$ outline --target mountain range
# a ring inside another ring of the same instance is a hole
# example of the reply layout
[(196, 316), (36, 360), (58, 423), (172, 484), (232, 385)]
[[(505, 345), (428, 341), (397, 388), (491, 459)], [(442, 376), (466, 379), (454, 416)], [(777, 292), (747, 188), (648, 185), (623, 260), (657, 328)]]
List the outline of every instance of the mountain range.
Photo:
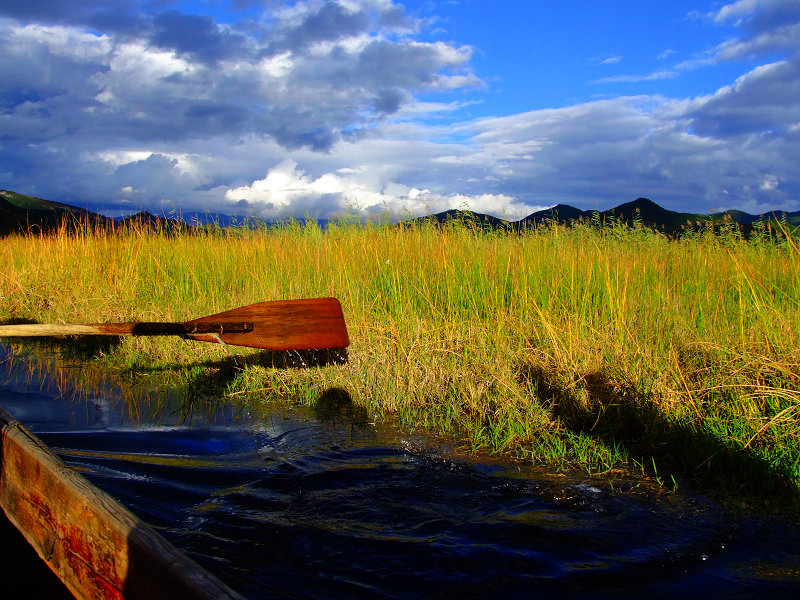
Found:
[[(766, 215), (754, 215), (736, 210), (709, 214), (676, 212), (665, 209), (647, 198), (640, 198), (605, 211), (583, 210), (562, 204), (533, 213), (518, 221), (509, 221), (485, 214), (462, 210), (450, 210), (425, 217), (410, 219), (406, 224), (430, 220), (442, 223), (453, 220), (466, 221), (482, 228), (517, 231), (551, 222), (567, 224), (582, 220), (588, 222), (633, 224), (637, 222), (647, 228), (657, 230), (671, 236), (678, 236), (687, 231), (710, 226), (717, 228), (726, 224), (735, 224), (745, 233), (749, 233), (756, 221), (770, 219), (780, 220), (800, 228), (800, 211), (790, 212), (776, 211)], [(107, 227), (134, 223), (167, 231), (184, 230), (211, 224), (220, 226), (247, 225), (248, 220), (215, 213), (192, 213), (179, 219), (154, 215), (143, 211), (123, 218), (115, 219), (78, 207), (0, 189), (0, 236), (16, 232), (37, 231), (48, 232), (70, 223), (88, 223), (94, 226)]]
[(800, 211), (795, 212), (775, 211), (769, 214), (755, 215), (737, 210), (732, 210), (710, 214), (678, 212), (665, 209), (647, 198), (639, 198), (604, 211), (581, 210), (569, 205), (561, 204), (531, 214), (518, 221), (508, 221), (487, 215), (460, 210), (451, 210), (414, 220), (416, 221), (430, 219), (443, 223), (452, 220), (465, 220), (488, 229), (503, 229), (518, 231), (548, 223), (556, 223), (568, 225), (579, 221), (609, 225), (613, 223), (621, 223), (630, 226), (637, 222), (646, 228), (658, 231), (672, 237), (677, 237), (688, 231), (695, 231), (709, 227), (717, 230), (726, 225), (736, 225), (744, 234), (748, 234), (756, 222), (769, 220), (782, 221), (795, 227), (800, 227)]

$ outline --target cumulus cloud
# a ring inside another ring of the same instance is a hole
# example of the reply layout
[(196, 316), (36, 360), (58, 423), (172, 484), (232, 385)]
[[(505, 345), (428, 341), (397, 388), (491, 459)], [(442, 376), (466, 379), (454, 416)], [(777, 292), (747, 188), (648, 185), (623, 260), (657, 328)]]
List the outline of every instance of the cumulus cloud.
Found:
[(173, 51), (178, 54), (192, 56), (201, 61), (215, 64), (227, 59), (248, 56), (250, 48), (249, 40), (243, 33), (220, 26), (210, 16), (182, 14), (176, 11), (170, 11), (157, 15), (152, 22), (153, 30), (150, 36), (150, 41), (155, 46)]
[(787, 52), (793, 55), (797, 54), (800, 36), (800, 5), (794, 0), (739, 0), (724, 5), (717, 11), (706, 15), (714, 22), (720, 24), (730, 23), (740, 28), (743, 35), (725, 41), (712, 50), (708, 56), (700, 59), (701, 63), (709, 63), (767, 56), (774, 53)]
[(723, 5), (717, 12), (710, 14), (715, 22), (725, 22), (732, 21), (752, 31), (760, 31), (779, 28), (792, 20), (796, 20), (800, 9), (794, 0), (736, 0), (736, 1)]
[[(166, 141), (222, 135), (232, 138), (254, 132), (274, 139), (287, 148), (310, 147), (324, 152), (346, 132), (372, 126), (386, 116), (397, 112), (420, 91), (460, 88), (481, 83), (469, 70), (470, 47), (420, 42), (406, 36), (407, 23), (397, 17), (399, 6), (375, 0), (362, 2), (298, 2), (282, 17), (279, 11), (271, 20), (239, 26), (216, 23), (212, 17), (170, 11), (138, 17), (147, 23), (135, 34), (123, 35), (112, 29), (100, 35), (73, 23), (84, 21), (87, 27), (99, 13), (111, 8), (103, 3), (81, 2), (70, 17), (56, 10), (66, 24), (44, 24), (49, 3), (32, 3), (28, 10), (6, 8), (5, 13), (28, 21), (40, 16), (42, 21), (27, 24), (7, 19), (0, 22), (0, 35), (14, 43), (4, 45), (0, 60), (4, 68), (3, 105), (7, 121), (25, 120), (29, 130), (54, 143), (60, 126), (74, 136), (113, 135), (119, 144), (128, 141)], [(59, 102), (56, 123), (50, 103)]]
[(732, 85), (723, 87), (710, 97), (699, 100), (696, 109), (690, 112), (693, 129), (698, 133), (721, 138), (737, 137), (743, 135), (750, 135), (791, 137), (792, 130), (800, 121), (800, 61), (779, 61), (758, 67), (740, 78)]
[[(478, 121), (470, 125), (476, 150), (468, 156), (471, 166), (494, 164), (494, 172), (483, 171), (486, 181), (494, 177), (502, 181), (502, 189), (529, 203), (574, 203), (573, 198), (584, 198), (584, 208), (595, 206), (606, 207), (621, 200), (647, 195), (654, 197), (670, 208), (703, 212), (722, 207), (731, 207), (737, 200), (751, 207), (761, 206), (761, 212), (777, 208), (800, 210), (800, 178), (790, 165), (800, 153), (799, 137), (767, 135), (758, 127), (733, 131), (738, 122), (737, 113), (725, 114), (730, 107), (745, 109), (746, 103), (732, 90), (709, 98), (685, 101), (646, 96), (601, 101), (557, 109)], [(502, 145), (506, 159), (491, 160), (498, 144)], [(784, 174), (779, 187), (776, 182), (775, 172)], [(704, 123), (715, 131), (701, 130)], [(669, 195), (667, 202), (659, 194)]]
[[(289, 214), (295, 207), (314, 216), (329, 216), (348, 207), (358, 206), (364, 213), (425, 214), (453, 208), (466, 208), (516, 220), (544, 207), (564, 202), (586, 208), (604, 208), (647, 194), (671, 209), (705, 212), (738, 206), (759, 213), (777, 209), (800, 210), (800, 178), (791, 164), (800, 153), (800, 135), (769, 136), (757, 129), (733, 132), (730, 127), (738, 121), (737, 115), (720, 113), (724, 104), (740, 101), (734, 88), (709, 97), (687, 100), (642, 96), (597, 101), (556, 109), (540, 110), (503, 117), (485, 118), (441, 128), (385, 128), (372, 138), (340, 144), (323, 156), (303, 152), (290, 161), (276, 160), (273, 167), (241, 185), (228, 188), (226, 198), (232, 205), (244, 199), (252, 213), (267, 217)], [(729, 120), (723, 131), (702, 129), (700, 118), (710, 125), (712, 117), (720, 127)]]
[[(605, 208), (644, 194), (675, 210), (705, 211), (736, 206), (752, 210), (800, 209), (800, 86), (800, 7), (785, 0), (738, 0), (706, 16), (709, 23), (734, 24), (738, 35), (687, 62), (644, 75), (613, 77), (606, 81), (653, 81), (679, 76), (684, 70), (757, 57), (758, 65), (714, 93), (701, 97), (629, 96), (501, 116), (462, 120), (452, 117), (468, 103), (460, 93), (486, 85), (472, 71), (473, 47), (429, 39), (423, 23), (391, 0), (302, 0), (289, 3), (236, 1), (242, 17), (222, 22), (208, 15), (179, 12), (175, 3), (128, 0), (33, 1), (0, 4), (0, 71), (0, 175), (4, 187), (31, 194), (110, 209), (207, 210), (273, 217), (289, 214), (327, 218), (355, 206), (364, 213), (425, 214), (462, 206), (515, 220), (545, 206), (563, 202), (586, 208)], [(607, 57), (606, 67), (618, 63), (617, 57)]]
[(392, 181), (384, 183), (378, 188), (373, 176), (360, 169), (344, 168), (313, 178), (300, 169), (294, 160), (288, 159), (271, 168), (264, 178), (247, 185), (228, 190), (225, 197), (232, 205), (247, 208), (248, 213), (262, 218), (273, 219), (288, 216), (308, 216), (312, 218), (327, 218), (355, 210), (367, 216), (386, 216), (393, 218), (431, 214), (454, 208), (470, 209), (479, 212), (491, 212), (516, 220), (544, 207), (526, 205), (505, 194), (479, 194), (470, 196), (464, 193), (444, 193), (413, 187)]

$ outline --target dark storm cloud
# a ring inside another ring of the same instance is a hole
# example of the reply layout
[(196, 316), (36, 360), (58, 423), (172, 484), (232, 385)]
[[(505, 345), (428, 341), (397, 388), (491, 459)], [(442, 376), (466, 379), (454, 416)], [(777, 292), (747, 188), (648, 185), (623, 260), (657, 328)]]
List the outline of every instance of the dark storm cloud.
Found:
[(84, 25), (101, 31), (134, 33), (146, 27), (146, 18), (141, 9), (142, 2), (135, 0), (72, 0), (68, 2), (61, 0), (26, 0), (0, 3), (0, 16), (10, 17), (23, 23)]
[(157, 15), (153, 20), (153, 33), (151, 39), (153, 43), (160, 48), (171, 49), (180, 54), (189, 54), (204, 62), (216, 62), (242, 54), (247, 45), (246, 37), (240, 33), (225, 30), (219, 27), (211, 16), (182, 14), (175, 11), (169, 11)]

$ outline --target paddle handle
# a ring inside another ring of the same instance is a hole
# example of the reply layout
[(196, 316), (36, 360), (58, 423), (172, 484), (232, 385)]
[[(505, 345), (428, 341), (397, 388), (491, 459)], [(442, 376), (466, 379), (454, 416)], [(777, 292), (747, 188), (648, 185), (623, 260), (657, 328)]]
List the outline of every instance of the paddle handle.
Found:
[(0, 337), (32, 337), (55, 336), (82, 335), (111, 335), (96, 325), (50, 324), (19, 324), (17, 325), (8, 325), (0, 326)]
[(0, 337), (34, 337), (57, 336), (90, 335), (143, 335), (147, 336), (162, 335), (196, 335), (200, 334), (219, 335), (227, 333), (245, 333), (253, 331), (253, 324), (247, 322), (225, 321), (216, 322), (188, 323), (156, 322), (142, 322), (87, 324), (24, 324), (0, 326)]

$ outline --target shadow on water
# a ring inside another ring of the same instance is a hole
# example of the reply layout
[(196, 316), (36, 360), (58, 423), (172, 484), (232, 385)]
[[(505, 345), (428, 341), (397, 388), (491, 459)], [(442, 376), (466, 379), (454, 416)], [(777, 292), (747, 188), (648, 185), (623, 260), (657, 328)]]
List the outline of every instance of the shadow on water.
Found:
[[(204, 372), (193, 375), (190, 381), (186, 384), (184, 392), (189, 396), (199, 394), (224, 395), (229, 384), (245, 369), (255, 367), (274, 369), (307, 369), (346, 363), (348, 358), (347, 349), (330, 349), (326, 350), (302, 350), (280, 351), (264, 350), (242, 356), (231, 355), (224, 358), (204, 361), (196, 365), (203, 368)], [(137, 368), (137, 372), (148, 372), (169, 371), (174, 368), (168, 365), (150, 369)]]
[(652, 475), (690, 484), (694, 488), (721, 499), (735, 499), (739, 503), (752, 506), (768, 505), (775, 509), (798, 511), (798, 490), (788, 484), (788, 478), (762, 459), (738, 446), (710, 434), (693, 423), (680, 423), (670, 420), (651, 402), (634, 389), (614, 380), (604, 372), (587, 372), (581, 380), (589, 400), (579, 400), (572, 390), (564, 389), (557, 379), (539, 366), (530, 366), (524, 372), (524, 377), (533, 383), (541, 400), (551, 406), (552, 414), (572, 431), (592, 436), (611, 446), (621, 444), (630, 456)]
[[(324, 389), (311, 407), (223, 402), (222, 398), (196, 398), (190, 418), (180, 412), (187, 402), (178, 393), (158, 398), (165, 405), (154, 409), (152, 397), (124, 395), (124, 385), (59, 393), (58, 374), (43, 361), (33, 370), (22, 356), (0, 364), (0, 404), (6, 405), (67, 462), (128, 507), (203, 566), (249, 598), (623, 598), (793, 598), (800, 594), (800, 528), (797, 524), (732, 514), (700, 496), (666, 492), (636, 481), (612, 488), (598, 480), (550, 474), (495, 460), (458, 458), (434, 442), (369, 423), (344, 389)], [(81, 379), (85, 365), (78, 363), (71, 376)], [(591, 415), (585, 414), (584, 426), (591, 428)]]
[[(263, 350), (238, 353), (230, 351), (227, 356), (203, 360), (190, 365), (163, 363), (153, 366), (139, 364), (110, 371), (92, 365), (91, 361), (114, 350), (121, 343), (122, 337), (111, 335), (83, 335), (79, 336), (42, 336), (34, 338), (5, 338), (5, 344), (18, 348), (18, 354), (26, 356), (32, 370), (50, 368), (59, 374), (54, 378), (60, 394), (79, 394), (81, 387), (95, 388), (113, 396), (122, 396), (130, 406), (141, 405), (142, 398), (155, 405), (160, 404), (159, 397), (167, 397), (172, 400), (179, 399), (180, 409), (191, 413), (194, 401), (225, 397), (231, 383), (246, 369), (256, 367), (287, 370), (308, 369), (347, 363), (349, 353), (345, 347), (317, 350)], [(149, 386), (149, 380), (157, 377), (164, 374), (163, 385)], [(19, 324), (32, 322), (24, 319), (15, 319), (2, 324)], [(81, 372), (79, 377), (62, 376), (66, 373), (73, 375), (77, 367)], [(332, 395), (328, 394), (321, 401), (323, 407)], [(345, 390), (338, 390), (334, 395), (347, 394)], [(174, 379), (175, 374), (182, 372), (185, 376)], [(171, 409), (176, 410), (175, 402), (170, 402)]]
[[(24, 346), (32, 352), (39, 350), (45, 353), (55, 352), (75, 360), (89, 360), (110, 352), (121, 343), (121, 337), (114, 335), (84, 335), (80, 336), (51, 336), (21, 337), (17, 338), (11, 337), (1, 338), (0, 342), (9, 346), (14, 345)], [(36, 324), (37, 322), (26, 319), (12, 319), (0, 321), (0, 325), (25, 324)]]

